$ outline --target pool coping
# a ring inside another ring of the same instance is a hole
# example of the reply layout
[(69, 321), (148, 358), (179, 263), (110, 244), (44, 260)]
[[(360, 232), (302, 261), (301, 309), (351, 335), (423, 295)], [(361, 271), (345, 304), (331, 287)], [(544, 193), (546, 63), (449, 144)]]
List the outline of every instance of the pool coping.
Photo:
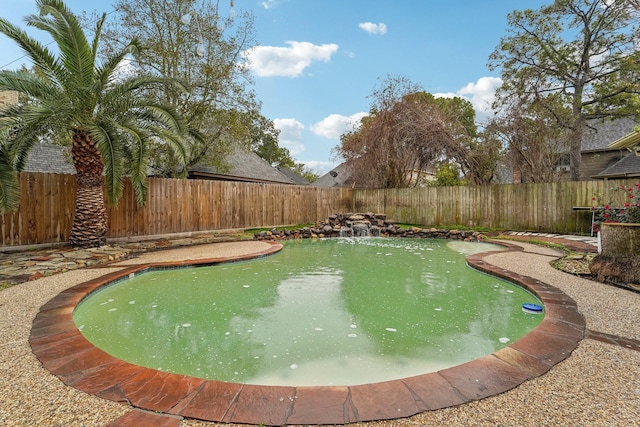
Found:
[[(164, 263), (151, 263), (132, 266), (74, 286), (60, 293), (41, 307), (33, 322), (29, 342), (33, 352), (45, 368), (67, 385), (98, 397), (129, 404), (136, 408), (188, 418), (227, 423), (277, 425), (304, 424), (339, 424), (405, 418), (422, 412), (460, 405), (508, 391), (528, 380), (542, 375), (571, 354), (586, 334), (586, 324), (573, 299), (558, 289), (541, 281), (488, 264), (483, 258), (497, 251), (479, 253), (467, 257), (467, 263), (474, 268), (518, 284), (538, 297), (544, 305), (546, 315), (539, 326), (520, 339), (496, 352), (472, 361), (436, 372), (396, 380), (353, 386), (266, 386), (230, 383), (196, 378), (164, 372), (131, 364), (116, 358), (93, 346), (79, 331), (72, 318), (73, 310), (80, 301), (100, 287), (127, 276), (156, 268), (225, 263), (270, 255), (282, 250), (282, 243), (270, 242), (270, 249), (245, 256)], [(502, 241), (490, 241), (513, 251), (523, 251), (523, 247)]]

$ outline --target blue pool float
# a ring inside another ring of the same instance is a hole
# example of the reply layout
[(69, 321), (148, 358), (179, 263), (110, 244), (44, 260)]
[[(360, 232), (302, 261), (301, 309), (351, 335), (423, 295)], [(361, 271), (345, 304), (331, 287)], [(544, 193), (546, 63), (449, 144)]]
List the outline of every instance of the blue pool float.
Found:
[(540, 305), (531, 303), (525, 303), (522, 305), (522, 309), (525, 313), (536, 314), (541, 314), (544, 308)]

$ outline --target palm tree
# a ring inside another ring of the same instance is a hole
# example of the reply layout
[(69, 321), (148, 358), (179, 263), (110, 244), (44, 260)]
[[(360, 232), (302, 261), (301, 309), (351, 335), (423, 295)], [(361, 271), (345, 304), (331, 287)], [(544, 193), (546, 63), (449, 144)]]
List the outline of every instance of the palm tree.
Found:
[(34, 145), (54, 135), (63, 135), (70, 142), (73, 161), (76, 170), (77, 190), (75, 213), (70, 239), (71, 245), (85, 247), (105, 245), (107, 233), (107, 220), (104, 188), (109, 203), (116, 204), (122, 193), (124, 174), (129, 173), (139, 204), (143, 204), (146, 196), (147, 145), (151, 140), (162, 141), (174, 151), (179, 162), (184, 160), (183, 129), (182, 119), (173, 108), (150, 100), (145, 94), (169, 86), (182, 90), (183, 86), (174, 80), (134, 75), (123, 78), (121, 64), (127, 55), (136, 53), (138, 49), (136, 41), (100, 63), (97, 58), (99, 38), (106, 14), (97, 22), (94, 40), (89, 43), (77, 18), (61, 0), (38, 0), (36, 4), (41, 14), (24, 17), (27, 25), (46, 31), (52, 36), (59, 53), (55, 54), (16, 26), (0, 17), (0, 31), (18, 44), (34, 65), (35, 73), (12, 71), (0, 71), (0, 90), (14, 90), (24, 95), (29, 100), (0, 110), (0, 211), (6, 211), (16, 206), (19, 196), (17, 173), (23, 169), (28, 153)]

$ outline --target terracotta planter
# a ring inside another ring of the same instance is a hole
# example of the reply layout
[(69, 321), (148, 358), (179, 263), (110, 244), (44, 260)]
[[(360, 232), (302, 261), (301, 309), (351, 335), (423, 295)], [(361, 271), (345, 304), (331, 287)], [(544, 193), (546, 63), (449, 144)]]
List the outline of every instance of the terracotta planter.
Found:
[(640, 256), (640, 223), (603, 223), (601, 226), (601, 245), (602, 255), (614, 257), (617, 256)]

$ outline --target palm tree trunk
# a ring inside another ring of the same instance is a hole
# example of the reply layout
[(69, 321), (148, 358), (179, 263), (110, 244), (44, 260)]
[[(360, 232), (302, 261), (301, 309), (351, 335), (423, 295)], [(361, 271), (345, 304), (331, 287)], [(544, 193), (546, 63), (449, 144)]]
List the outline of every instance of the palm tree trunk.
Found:
[(103, 174), (104, 164), (95, 143), (87, 132), (82, 130), (75, 130), (73, 134), (72, 156), (76, 172), (77, 188), (75, 212), (72, 229), (70, 235), (70, 241), (73, 246), (84, 247), (94, 247), (101, 246), (106, 243), (107, 229), (107, 219), (103, 188)]

